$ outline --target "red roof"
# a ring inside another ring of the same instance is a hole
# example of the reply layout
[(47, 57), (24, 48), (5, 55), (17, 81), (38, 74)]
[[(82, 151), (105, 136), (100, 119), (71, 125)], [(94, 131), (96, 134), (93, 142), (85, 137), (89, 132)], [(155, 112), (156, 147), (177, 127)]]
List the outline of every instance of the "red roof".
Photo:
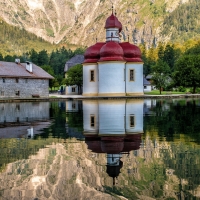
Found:
[(91, 46), (88, 48), (87, 49), (84, 54), (84, 59), (85, 57), (84, 63), (96, 63), (100, 58), (100, 51), (101, 47), (106, 43), (103, 42), (100, 42), (96, 43), (97, 44)]
[(122, 24), (121, 23), (117, 18), (117, 17), (113, 15), (113, 12), (110, 17), (107, 18), (105, 26), (106, 30), (108, 28), (119, 28), (119, 32), (121, 32), (122, 28)]
[(104, 46), (103, 45), (100, 51), (100, 60), (98, 61), (124, 61), (123, 55), (124, 55), (123, 49), (122, 48), (119, 44), (119, 43), (112, 41), (107, 42)]
[(119, 45), (123, 48), (124, 56), (124, 60), (126, 60), (128, 62), (142, 62), (141, 55), (141, 53), (140, 48), (133, 44), (131, 44), (128, 42), (122, 42), (124, 43), (119, 43)]

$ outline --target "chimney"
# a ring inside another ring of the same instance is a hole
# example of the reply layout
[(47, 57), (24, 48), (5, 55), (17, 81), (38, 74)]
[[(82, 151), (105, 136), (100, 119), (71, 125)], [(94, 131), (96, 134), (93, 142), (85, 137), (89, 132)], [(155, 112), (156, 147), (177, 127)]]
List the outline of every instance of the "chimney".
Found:
[(32, 72), (32, 63), (28, 61), (26, 61), (26, 70), (30, 72), (31, 74)]
[(15, 61), (16, 64), (19, 64), (20, 63), (20, 59), (18, 58), (16, 58)]

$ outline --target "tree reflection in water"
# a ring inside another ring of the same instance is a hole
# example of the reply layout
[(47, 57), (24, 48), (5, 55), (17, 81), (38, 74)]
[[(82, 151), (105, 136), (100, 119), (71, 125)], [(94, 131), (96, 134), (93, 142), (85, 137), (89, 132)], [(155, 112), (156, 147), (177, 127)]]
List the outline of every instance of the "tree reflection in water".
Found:
[[(32, 198), (44, 198), (42, 197), (65, 199), (69, 197), (72, 199), (79, 198), (87, 199), (86, 194), (92, 194), (96, 197), (100, 194), (102, 198), (111, 199), (117, 199), (122, 196), (128, 199), (146, 199), (150, 198), (159, 199), (196, 199), (200, 198), (200, 150), (199, 146), (200, 138), (200, 101), (195, 99), (185, 99), (183, 100), (138, 100), (134, 101), (126, 100), (77, 101), (57, 102), (52, 102), (48, 107), (48, 113), (49, 125), (41, 128), (39, 132), (30, 139), (24, 138), (16, 138), (12, 137), (8, 139), (1, 138), (0, 143), (1, 157), (0, 161), (1, 169), (0, 177), (1, 185), (1, 189), (0, 196), (6, 198), (11, 197), (16, 191), (20, 194), (28, 187), (33, 195), (28, 197)], [(2, 133), (6, 129), (0, 127), (0, 133)], [(10, 192), (9, 185), (15, 184)], [(37, 110), (37, 105), (34, 105), (35, 111)], [(22, 107), (17, 106), (19, 112)], [(18, 178), (16, 183), (13, 178)], [(19, 126), (14, 130), (19, 130)], [(36, 129), (33, 128), (33, 134)]]

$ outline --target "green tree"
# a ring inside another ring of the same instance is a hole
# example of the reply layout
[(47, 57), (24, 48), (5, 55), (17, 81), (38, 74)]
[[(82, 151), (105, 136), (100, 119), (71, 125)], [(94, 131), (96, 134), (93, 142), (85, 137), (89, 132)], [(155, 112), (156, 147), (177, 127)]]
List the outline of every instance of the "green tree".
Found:
[(14, 62), (15, 61), (14, 57), (10, 56), (11, 55), (6, 55), (4, 58), (5, 61), (10, 62)]
[(38, 65), (38, 53), (33, 49), (31, 49), (30, 53), (29, 51), (29, 55), (31, 62), (32, 62), (37, 65)]
[(160, 92), (161, 95), (162, 88), (166, 88), (169, 84), (170, 76), (169, 78), (170, 69), (166, 62), (163, 61), (159, 59), (156, 64), (152, 68), (152, 79), (157, 89), (158, 88)]
[(146, 44), (144, 43), (145, 44), (141, 44), (140, 47), (141, 52), (142, 56), (142, 59), (144, 63), (143, 68), (143, 73), (145, 76), (146, 77), (149, 73), (150, 75), (150, 69), (151, 71), (150, 66), (150, 64), (149, 64), (147, 55)]
[(0, 52), (0, 61), (3, 61), (3, 56)]
[(200, 86), (200, 55), (184, 55), (176, 62), (175, 67), (175, 71), (173, 75), (173, 78), (176, 85), (179, 86), (192, 87), (193, 89), (193, 93), (197, 92), (196, 91), (196, 88)]
[(65, 80), (65, 84), (68, 86), (77, 85), (78, 89), (78, 93), (80, 94), (81, 93), (81, 89), (83, 84), (83, 66), (80, 64), (78, 64), (74, 66), (69, 69), (66, 74), (67, 74), (67, 78)]
[[(43, 70), (44, 70), (48, 73), (54, 77), (55, 77), (55, 75), (52, 67), (48, 65), (45, 65), (41, 66)], [(49, 82), (49, 86), (51, 89), (52, 91), (52, 87), (58, 87), (59, 85), (59, 84), (56, 78), (52, 79), (50, 79)]]
[(38, 55), (38, 64), (39, 66), (46, 65), (49, 63), (49, 58), (46, 50), (43, 50), (39, 52)]
[(164, 46), (160, 41), (157, 48), (158, 48), (158, 59), (159, 59), (163, 60), (164, 56)]
[(167, 44), (164, 51), (163, 57), (163, 61), (167, 63), (170, 68), (171, 72), (175, 71), (174, 70), (175, 55), (175, 51), (173, 45)]
[(144, 62), (144, 72), (145, 76), (146, 76), (152, 72), (152, 68), (151, 70), (152, 66), (154, 66), (156, 63), (157, 57), (157, 53), (155, 48), (153, 44), (152, 45), (150, 49), (149, 49), (147, 54), (146, 55)]
[(187, 50), (186, 50), (185, 54), (188, 55), (199, 55), (200, 53), (200, 41), (198, 41), (197, 44), (196, 44)]
[(75, 55), (80, 54), (84, 54), (84, 53), (86, 49), (86, 47), (82, 48), (84, 47), (82, 47), (75, 49), (74, 54)]

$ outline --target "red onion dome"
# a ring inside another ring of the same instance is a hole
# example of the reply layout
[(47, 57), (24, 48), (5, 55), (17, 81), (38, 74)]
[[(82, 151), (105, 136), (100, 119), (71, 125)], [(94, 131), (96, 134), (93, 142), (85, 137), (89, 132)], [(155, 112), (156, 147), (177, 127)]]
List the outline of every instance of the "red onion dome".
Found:
[(82, 63), (95, 63), (99, 60), (100, 56), (100, 51), (101, 47), (106, 43), (103, 42), (99, 42), (87, 48), (84, 54), (84, 62)]
[(120, 33), (122, 29), (122, 24), (121, 23), (117, 18), (117, 17), (113, 15), (113, 12), (110, 17), (107, 18), (105, 26), (106, 30), (108, 28), (118, 28), (119, 30)]
[(141, 142), (141, 134), (134, 134), (132, 135), (127, 135), (124, 140), (124, 145), (123, 152), (130, 152), (132, 150), (138, 150), (140, 148)]
[(108, 42), (102, 46), (101, 50), (100, 51), (100, 60), (98, 61), (124, 61), (123, 55), (124, 55), (123, 49), (122, 48), (119, 44), (119, 43), (112, 41), (110, 41)]
[(87, 145), (89, 150), (92, 150), (92, 152), (99, 153), (104, 153), (101, 149), (101, 138), (99, 137), (94, 137), (96, 136), (92, 137), (88, 136), (86, 137), (85, 138), (85, 142)]
[(116, 137), (108, 136), (110, 137), (102, 137), (101, 140), (101, 148), (103, 152), (110, 154), (114, 154), (119, 153), (123, 150), (124, 146), (124, 137), (118, 137), (114, 136)]
[(142, 62), (141, 55), (141, 53), (140, 48), (135, 45), (131, 44), (128, 42), (123, 42), (125, 43), (120, 43), (120, 45), (123, 49), (124, 53), (124, 60), (126, 60), (128, 62)]

